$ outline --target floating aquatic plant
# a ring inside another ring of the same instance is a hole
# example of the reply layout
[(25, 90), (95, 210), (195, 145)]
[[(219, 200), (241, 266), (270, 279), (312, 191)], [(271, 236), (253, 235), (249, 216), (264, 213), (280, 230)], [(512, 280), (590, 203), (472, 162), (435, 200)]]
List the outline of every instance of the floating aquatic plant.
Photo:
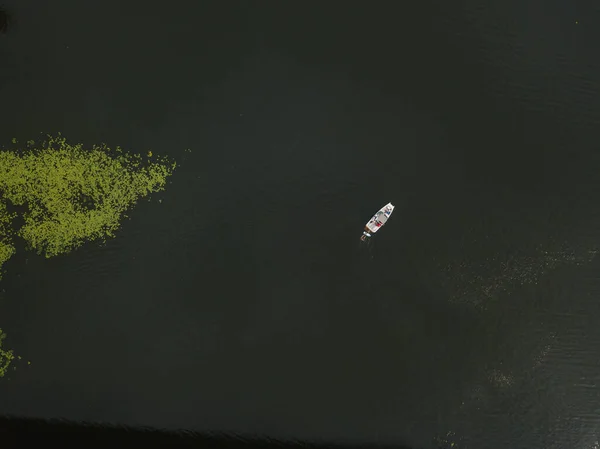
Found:
[(2, 329), (0, 329), (0, 377), (4, 377), (11, 363), (14, 358), (13, 351), (11, 350), (4, 350), (2, 347), (3, 341), (7, 335), (2, 332)]
[[(165, 188), (167, 178), (172, 174), (176, 166), (165, 158), (153, 158), (153, 162), (143, 163), (141, 155), (129, 154), (118, 147), (113, 150), (103, 144), (87, 149), (81, 144), (70, 145), (65, 138), (60, 136), (48, 136), (47, 140), (38, 145), (33, 141), (28, 141), (25, 147), (0, 151), (0, 278), (3, 264), (15, 254), (15, 246), (13, 240), (15, 235), (22, 237), (30, 247), (47, 258), (69, 252), (85, 242), (113, 237), (125, 212), (135, 204), (138, 199)], [(6, 336), (0, 328), (0, 378), (5, 375), (14, 357), (12, 350), (2, 350), (2, 342)], [(9, 205), (22, 211), (22, 226), (16, 231), (12, 225), (18, 213), (9, 210)], [(17, 139), (12, 138), (12, 144), (18, 145)]]
[(3, 265), (15, 252), (15, 248), (12, 242), (11, 236), (12, 232), (11, 225), (12, 221), (16, 214), (8, 211), (5, 203), (0, 201), (0, 279), (1, 277), (1, 269)]
[(30, 248), (48, 258), (71, 251), (87, 241), (102, 240), (115, 236), (121, 220), (138, 199), (146, 196), (150, 193), (164, 190), (167, 178), (172, 174), (177, 164), (164, 158), (154, 157), (152, 162), (144, 162), (140, 154), (129, 154), (118, 147), (112, 149), (103, 144), (86, 148), (81, 144), (70, 144), (62, 135), (50, 136), (39, 145), (29, 141), (25, 147), (10, 151), (0, 151), (0, 266), (14, 254), (15, 250), (12, 238), (11, 225), (16, 213), (8, 213), (7, 204), (23, 208), (23, 226), (14, 233), (24, 239)]

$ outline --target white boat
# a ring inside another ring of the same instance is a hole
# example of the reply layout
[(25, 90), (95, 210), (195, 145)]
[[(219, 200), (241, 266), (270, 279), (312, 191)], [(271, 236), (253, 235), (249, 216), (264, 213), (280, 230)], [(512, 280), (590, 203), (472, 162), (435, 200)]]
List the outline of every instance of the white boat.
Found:
[(391, 215), (394, 209), (394, 205), (391, 204), (393, 203), (389, 203), (381, 208), (369, 221), (365, 226), (361, 240), (364, 241), (367, 237), (371, 237), (375, 233), (382, 227), (383, 227)]

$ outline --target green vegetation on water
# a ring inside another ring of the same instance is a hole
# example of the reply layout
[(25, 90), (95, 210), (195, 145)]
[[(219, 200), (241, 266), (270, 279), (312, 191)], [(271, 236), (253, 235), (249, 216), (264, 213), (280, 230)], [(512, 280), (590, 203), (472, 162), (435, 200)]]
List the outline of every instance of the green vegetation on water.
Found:
[(2, 345), (3, 341), (6, 336), (0, 328), (0, 377), (4, 377), (12, 360), (14, 359), (13, 350), (3, 350)]
[[(39, 144), (30, 141), (23, 147), (19, 147), (15, 138), (16, 149), (0, 151), (0, 278), (3, 264), (15, 254), (14, 236), (18, 236), (24, 239), (29, 248), (48, 258), (71, 251), (87, 241), (103, 240), (114, 237), (122, 218), (127, 217), (125, 213), (141, 198), (151, 193), (164, 190), (167, 178), (173, 173), (176, 164), (164, 158), (152, 157), (152, 152), (148, 152), (146, 160), (140, 154), (129, 154), (118, 147), (112, 149), (103, 144), (85, 148), (80, 144), (70, 144), (60, 134), (56, 136), (47, 136), (47, 140)], [(2, 351), (0, 345), (0, 375), (12, 359), (12, 352)], [(14, 209), (22, 210), (23, 225), (17, 230), (13, 230), (13, 223), (18, 214), (9, 210)]]
[(8, 212), (6, 203), (4, 201), (0, 201), (0, 279), (2, 274), (1, 269), (3, 264), (16, 252), (12, 240), (12, 230), (10, 226), (13, 219), (15, 218), (16, 214)]
[[(125, 212), (135, 204), (137, 200), (153, 192), (164, 190), (167, 178), (172, 174), (176, 164), (168, 162), (166, 158), (153, 158), (152, 162), (146, 161), (138, 154), (131, 155), (118, 147), (113, 150), (102, 144), (85, 150), (82, 144), (71, 145), (62, 137), (48, 136), (48, 140), (37, 146), (30, 140), (25, 148), (14, 151), (0, 151), (0, 266), (14, 254), (13, 234), (22, 237), (32, 249), (48, 258), (71, 251), (85, 242), (113, 237)], [(8, 203), (14, 206), (22, 206), (26, 209), (23, 215), (24, 225), (14, 233), (10, 227), (17, 213), (8, 213)]]

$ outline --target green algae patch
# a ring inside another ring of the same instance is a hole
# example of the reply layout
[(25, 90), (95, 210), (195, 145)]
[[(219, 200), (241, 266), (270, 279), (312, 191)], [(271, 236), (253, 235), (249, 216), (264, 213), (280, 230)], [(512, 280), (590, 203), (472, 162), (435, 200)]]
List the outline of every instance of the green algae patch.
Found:
[(0, 378), (4, 376), (8, 370), (11, 363), (14, 358), (13, 351), (11, 350), (4, 350), (2, 346), (4, 340), (6, 336), (0, 328)]
[(12, 242), (12, 236), (13, 232), (11, 227), (12, 221), (15, 217), (17, 213), (10, 213), (7, 208), (5, 203), (0, 201), (0, 280), (2, 275), (2, 267), (5, 262), (10, 259), (15, 252), (15, 248)]
[(141, 198), (164, 189), (168, 178), (177, 166), (165, 158), (153, 157), (151, 162), (142, 158), (139, 154), (129, 154), (118, 147), (112, 149), (103, 144), (86, 148), (81, 144), (70, 144), (63, 136), (50, 136), (41, 145), (29, 140), (25, 148), (8, 151), (0, 151), (0, 266), (15, 253), (11, 232), (11, 223), (15, 216), (8, 213), (7, 204), (23, 209), (23, 225), (14, 233), (24, 239), (29, 247), (48, 258), (69, 252), (87, 242), (114, 237), (126, 212)]

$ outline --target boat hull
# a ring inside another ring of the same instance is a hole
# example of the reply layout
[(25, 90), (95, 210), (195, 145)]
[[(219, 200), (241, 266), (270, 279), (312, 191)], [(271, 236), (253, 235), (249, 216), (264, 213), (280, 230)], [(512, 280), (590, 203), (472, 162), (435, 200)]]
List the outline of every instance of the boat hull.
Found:
[(363, 237), (370, 237), (385, 225), (387, 221), (390, 217), (394, 209), (394, 205), (392, 203), (388, 203), (379, 210), (369, 221), (365, 226), (363, 233)]

